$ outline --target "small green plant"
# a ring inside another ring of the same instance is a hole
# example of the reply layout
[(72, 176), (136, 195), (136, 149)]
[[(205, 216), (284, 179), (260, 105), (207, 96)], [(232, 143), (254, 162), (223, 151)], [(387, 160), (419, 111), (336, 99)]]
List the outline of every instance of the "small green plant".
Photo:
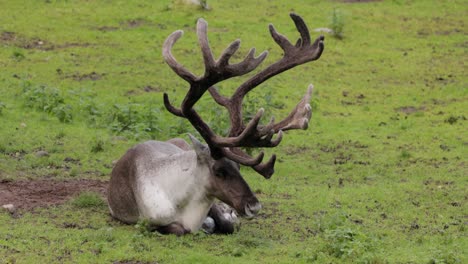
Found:
[(150, 106), (150, 107), (147, 108), (147, 112), (144, 117), (143, 128), (144, 126), (143, 131), (145, 131), (149, 135), (151, 139), (156, 139), (157, 136), (160, 131), (161, 133), (161, 129), (159, 129), (158, 116), (160, 115), (160, 111), (156, 108)]
[(335, 8), (334, 8), (332, 13), (330, 27), (332, 30), (332, 34), (335, 38), (340, 39), (341, 39), (345, 36), (343, 36), (344, 26), (344, 19), (342, 14), (339, 9)]
[(106, 115), (110, 121), (109, 129), (114, 133), (127, 135), (136, 138), (157, 138), (157, 137), (161, 131), (159, 128), (159, 120), (160, 112), (158, 108), (144, 105), (146, 104), (133, 103), (128, 104), (115, 104), (110, 112)]
[(36, 109), (43, 112), (55, 114), (54, 115), (58, 118), (60, 122), (66, 123), (70, 123), (73, 119), (72, 109), (71, 105), (65, 104), (65, 100), (58, 89), (49, 87), (43, 85), (35, 86), (28, 82), (23, 83), (22, 95), (24, 99), (25, 103), (27, 107)]
[(410, 156), (412, 156), (410, 152), (406, 150), (402, 150), (401, 155), (400, 153), (400, 158), (403, 159), (408, 159), (412, 157)]
[(73, 118), (73, 113), (72, 115), (73, 108), (69, 105), (62, 104), (58, 106), (53, 110), (53, 111), (55, 115), (59, 120), (60, 122), (64, 123), (68, 123), (72, 122)]
[(104, 146), (105, 144), (103, 140), (101, 139), (96, 139), (93, 143), (91, 147), (91, 151), (92, 153), (96, 153), (104, 151)]
[(93, 208), (105, 206), (105, 202), (103, 200), (100, 195), (94, 192), (82, 192), (72, 201), (72, 205), (79, 208)]
[(16, 61), (20, 61), (24, 59), (25, 59), (25, 54), (24, 56), (23, 52), (19, 51), (14, 51), (12, 55), (12, 58), (16, 60)]

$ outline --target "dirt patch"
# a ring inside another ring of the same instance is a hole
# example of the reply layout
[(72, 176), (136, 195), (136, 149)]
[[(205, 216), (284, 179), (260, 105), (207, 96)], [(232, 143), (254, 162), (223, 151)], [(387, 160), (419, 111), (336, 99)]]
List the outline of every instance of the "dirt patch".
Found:
[(0, 39), (2, 42), (6, 42), (13, 41), (16, 39), (16, 34), (13, 32), (12, 32), (5, 31), (0, 34)]
[(120, 29), (119, 27), (111, 26), (100, 26), (102, 27), (97, 27), (96, 29), (103, 32), (116, 31)]
[(82, 192), (89, 191), (100, 193), (104, 198), (107, 193), (108, 182), (104, 181), (84, 179), (78, 179), (76, 180), (42, 180), (20, 181), (14, 181), (10, 182), (6, 181), (0, 182), (0, 206), (7, 204), (13, 204), (16, 209), (29, 210), (40, 207), (45, 207), (62, 204)]
[(402, 106), (404, 107), (395, 108), (395, 111), (400, 112), (401, 112), (408, 115), (411, 114), (422, 111), (424, 111), (427, 109), (423, 106), (419, 107), (418, 108), (413, 106)]
[(15, 46), (24, 49), (32, 49), (48, 51), (58, 49), (62, 49), (78, 47), (88, 47), (92, 45), (89, 43), (80, 43), (72, 42), (74, 43), (54, 44), (49, 42), (43, 39), (37, 37), (29, 38), (18, 34), (14, 32), (4, 31), (0, 33), (0, 42), (5, 44)]
[(94, 72), (84, 74), (78, 73), (73, 74), (67, 77), (71, 78), (76, 81), (85, 81), (87, 80), (96, 81), (101, 79), (107, 74), (103, 73), (97, 73), (93, 71)]
[(152, 23), (146, 20), (141, 18), (136, 18), (138, 19), (131, 19), (126, 21), (122, 21), (120, 24), (121, 26), (129, 28), (137, 28)]
[(156, 92), (161, 92), (163, 91), (160, 87), (148, 85), (147, 85), (143, 87), (139, 87), (138, 89), (133, 89), (126, 92), (125, 94), (128, 96), (138, 95), (143, 93), (143, 92), (147, 93), (151, 93), (153, 92), (158, 93)]
[[(94, 28), (100, 31), (103, 32), (115, 31), (125, 29), (133, 29), (145, 26), (152, 26), (154, 23), (148, 20), (141, 18), (135, 18), (137, 19), (132, 19), (119, 22), (119, 26), (103, 26)], [(165, 25), (161, 24), (157, 24), (158, 27), (161, 28), (165, 29)]]

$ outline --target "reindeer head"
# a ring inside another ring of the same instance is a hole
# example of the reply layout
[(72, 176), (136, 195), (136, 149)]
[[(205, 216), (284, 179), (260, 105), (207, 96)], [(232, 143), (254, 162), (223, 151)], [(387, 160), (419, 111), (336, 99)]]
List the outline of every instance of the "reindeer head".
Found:
[[(276, 147), (281, 141), (284, 131), (294, 129), (306, 129), (311, 116), (311, 108), (309, 103), (313, 85), (309, 86), (305, 95), (288, 116), (276, 124), (273, 118), (266, 126), (258, 125), (264, 112), (262, 107), (248, 123), (244, 124), (242, 116), (242, 102), (245, 95), (260, 84), (272, 77), (296, 66), (319, 59), (324, 49), (324, 37), (320, 36), (312, 43), (306, 24), (301, 17), (293, 13), (289, 15), (294, 22), (301, 37), (293, 44), (284, 36), (278, 33), (272, 25), (269, 26), (270, 33), (275, 42), (282, 48), (284, 55), (279, 60), (262, 70), (239, 86), (231, 97), (225, 97), (218, 93), (214, 85), (224, 80), (246, 74), (257, 68), (268, 55), (267, 51), (262, 52), (258, 57), (254, 57), (256, 49), (252, 48), (244, 60), (236, 64), (230, 64), (229, 60), (239, 48), (240, 40), (233, 41), (224, 51), (216, 61), (208, 43), (207, 32), (207, 22), (200, 18), (197, 23), (197, 34), (202, 53), (205, 66), (205, 73), (201, 76), (196, 76), (181, 65), (172, 55), (171, 50), (176, 41), (182, 36), (183, 31), (179, 30), (172, 33), (165, 41), (163, 47), (163, 55), (166, 62), (178, 76), (187, 81), (190, 87), (179, 109), (170, 103), (168, 95), (164, 93), (164, 103), (168, 111), (179, 117), (186, 118), (200, 134), (209, 146), (211, 156), (216, 162), (213, 168), (216, 174), (217, 163), (233, 162), (250, 167), (266, 178), (270, 178), (274, 172), (274, 167), (276, 156), (272, 156), (266, 163), (262, 163), (264, 155), (262, 151), (257, 157), (251, 157), (240, 148), (251, 148)], [(207, 90), (214, 100), (214, 101), (228, 110), (231, 125), (227, 137), (217, 135), (203, 120), (193, 107)], [(233, 167), (237, 166), (232, 163)]]

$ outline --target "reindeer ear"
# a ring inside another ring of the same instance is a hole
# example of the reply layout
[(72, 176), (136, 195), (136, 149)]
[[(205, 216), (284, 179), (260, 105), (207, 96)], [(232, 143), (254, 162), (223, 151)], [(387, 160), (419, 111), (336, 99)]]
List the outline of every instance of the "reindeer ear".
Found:
[(211, 156), (211, 154), (208, 146), (199, 141), (197, 138), (190, 134), (188, 134), (189, 137), (192, 142), (193, 147), (196, 153), (199, 160), (209, 160), (209, 159)]

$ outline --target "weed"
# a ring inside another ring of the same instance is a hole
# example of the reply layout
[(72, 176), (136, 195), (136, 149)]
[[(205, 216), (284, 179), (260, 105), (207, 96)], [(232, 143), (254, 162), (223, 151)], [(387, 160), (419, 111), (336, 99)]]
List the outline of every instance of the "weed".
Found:
[[(370, 253), (374, 250), (376, 245), (375, 240), (371, 238), (363, 232), (359, 231), (352, 225), (348, 219), (348, 215), (344, 212), (340, 211), (330, 216), (321, 216), (318, 222), (320, 231), (326, 242), (321, 250), (325, 254), (336, 258), (357, 259), (363, 260), (364, 259), (371, 259), (374, 257)], [(313, 260), (317, 260), (317, 255), (314, 254)], [(365, 260), (361, 262), (367, 263)]]
[(132, 129), (137, 122), (138, 114), (136, 110), (136, 104), (123, 105), (121, 104), (113, 104), (113, 110), (110, 115), (110, 118), (112, 122), (110, 126), (112, 131), (119, 133), (129, 130), (133, 130)]
[(25, 105), (30, 108), (33, 108), (40, 111), (48, 113), (53, 113), (57, 117), (60, 122), (66, 123), (70, 123), (73, 118), (73, 110), (71, 106), (65, 103), (65, 99), (60, 93), (58, 89), (45, 86), (44, 85), (34, 86), (29, 82), (24, 82), (22, 92), (23, 90), (22, 96), (25, 101)]
[(105, 144), (103, 140), (101, 139), (96, 139), (93, 143), (91, 147), (91, 151), (92, 153), (96, 153), (104, 151), (104, 146)]
[(331, 17), (330, 27), (332, 30), (332, 34), (335, 38), (340, 39), (341, 39), (345, 36), (343, 36), (344, 26), (345, 25), (343, 16), (339, 9), (335, 8), (334, 7)]
[(25, 59), (25, 54), (24, 56), (23, 52), (19, 51), (14, 51), (12, 55), (12, 58), (16, 60), (16, 61), (20, 61), (24, 59)]
[(161, 133), (161, 129), (159, 129), (159, 123), (158, 116), (160, 115), (160, 111), (156, 108), (151, 106), (146, 109), (147, 111), (144, 117), (145, 119), (143, 125), (143, 131), (144, 131), (148, 134), (151, 139), (156, 139), (157, 136), (160, 131)]
[(87, 118), (87, 122), (89, 126), (94, 127), (98, 127), (99, 122), (102, 116), (102, 111), (99, 107), (95, 102), (94, 100), (86, 100), (88, 101), (82, 103), (82, 107), (84, 114)]
[(63, 104), (61, 104), (53, 109), (53, 111), (55, 115), (59, 120), (60, 122), (65, 123), (69, 123), (73, 120), (73, 116), (72, 112), (73, 112), (72, 106)]
[(25, 99), (25, 105), (28, 107), (37, 109), (37, 110), (49, 113), (53, 111), (55, 108), (64, 103), (64, 98), (60, 95), (58, 90), (55, 88), (50, 88), (46, 86), (42, 85), (34, 86), (29, 82), (25, 82), (22, 89), (23, 95)]
[(129, 104), (115, 104), (111, 112), (107, 114), (108, 117), (111, 121), (109, 127), (112, 132), (119, 134), (125, 134), (133, 136), (135, 138), (145, 138), (149, 137), (154, 139), (158, 136), (160, 131), (158, 121), (159, 121), (158, 116), (160, 115), (160, 111), (156, 108), (151, 106), (147, 107), (145, 105), (136, 103), (131, 103)]
[(72, 205), (73, 205), (79, 208), (92, 208), (101, 207), (105, 206), (105, 202), (103, 200), (100, 195), (94, 192), (82, 192), (72, 201)]
[(348, 227), (341, 227), (334, 229), (330, 230), (326, 230), (325, 235), (326, 240), (328, 241), (328, 245), (326, 247), (326, 251), (331, 255), (338, 258), (345, 257), (356, 257), (362, 255), (370, 250), (372, 246), (367, 237), (362, 233), (356, 231)]
[(412, 157), (411, 153), (410, 152), (406, 150), (402, 150), (400, 154), (400, 159), (408, 159)]

